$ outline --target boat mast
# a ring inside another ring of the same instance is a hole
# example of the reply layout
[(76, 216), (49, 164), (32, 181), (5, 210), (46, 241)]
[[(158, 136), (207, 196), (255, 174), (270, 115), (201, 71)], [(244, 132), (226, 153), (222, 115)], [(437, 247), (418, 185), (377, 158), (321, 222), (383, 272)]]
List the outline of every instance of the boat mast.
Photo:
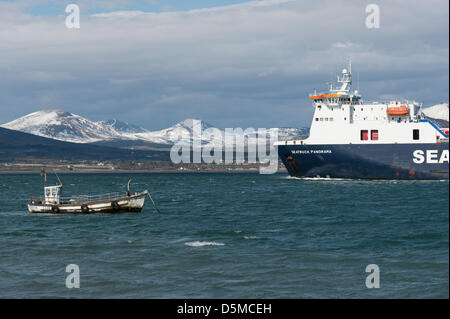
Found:
[(44, 189), (46, 186), (46, 173), (45, 168), (42, 168), (40, 174), (40, 176), (44, 178)]

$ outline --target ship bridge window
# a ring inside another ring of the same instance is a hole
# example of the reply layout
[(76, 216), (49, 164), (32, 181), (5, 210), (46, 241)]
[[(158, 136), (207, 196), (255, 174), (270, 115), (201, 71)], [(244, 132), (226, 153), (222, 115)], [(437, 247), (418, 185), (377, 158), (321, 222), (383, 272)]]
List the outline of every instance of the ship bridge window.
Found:
[(368, 130), (361, 130), (360, 134), (361, 140), (368, 140)]
[(413, 132), (413, 140), (419, 140), (420, 136), (419, 131), (419, 129), (414, 129)]
[(315, 118), (316, 121), (319, 121), (319, 118)]

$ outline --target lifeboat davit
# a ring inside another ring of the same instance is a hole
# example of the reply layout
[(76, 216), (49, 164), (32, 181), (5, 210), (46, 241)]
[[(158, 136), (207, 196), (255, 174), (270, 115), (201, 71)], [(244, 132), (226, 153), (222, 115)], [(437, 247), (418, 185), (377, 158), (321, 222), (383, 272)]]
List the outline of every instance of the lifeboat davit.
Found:
[(408, 108), (405, 106), (407, 105), (403, 105), (399, 107), (388, 107), (387, 110), (387, 115), (395, 115), (399, 116), (404, 115), (408, 115), (409, 113)]

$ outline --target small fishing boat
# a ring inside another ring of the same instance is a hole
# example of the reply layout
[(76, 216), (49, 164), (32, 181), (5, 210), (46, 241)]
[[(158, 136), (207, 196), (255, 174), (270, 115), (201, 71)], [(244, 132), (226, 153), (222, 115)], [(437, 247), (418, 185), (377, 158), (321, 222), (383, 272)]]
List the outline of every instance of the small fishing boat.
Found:
[[(59, 184), (51, 186), (44, 186), (44, 196), (32, 197), (28, 203), (28, 209), (29, 213), (48, 213), (52, 214), (75, 213), (113, 213), (134, 212), (139, 213), (143, 208), (146, 196), (149, 196), (153, 203), (153, 201), (148, 190), (132, 194), (130, 192), (130, 180), (128, 184), (127, 192), (125, 194), (115, 193), (110, 193), (98, 195), (80, 195), (65, 197), (61, 197), (62, 184), (58, 177)], [(156, 206), (154, 203), (156, 211)]]

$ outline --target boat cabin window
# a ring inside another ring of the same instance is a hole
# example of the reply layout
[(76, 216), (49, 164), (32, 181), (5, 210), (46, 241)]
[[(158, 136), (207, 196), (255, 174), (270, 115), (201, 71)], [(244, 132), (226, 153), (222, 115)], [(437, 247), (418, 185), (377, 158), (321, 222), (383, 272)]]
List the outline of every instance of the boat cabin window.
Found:
[(378, 140), (379, 138), (378, 134), (378, 130), (371, 130), (371, 140)]
[(368, 140), (368, 130), (361, 130), (360, 137), (361, 135), (361, 140)]
[(414, 129), (413, 132), (413, 140), (419, 140), (420, 138), (419, 129)]

